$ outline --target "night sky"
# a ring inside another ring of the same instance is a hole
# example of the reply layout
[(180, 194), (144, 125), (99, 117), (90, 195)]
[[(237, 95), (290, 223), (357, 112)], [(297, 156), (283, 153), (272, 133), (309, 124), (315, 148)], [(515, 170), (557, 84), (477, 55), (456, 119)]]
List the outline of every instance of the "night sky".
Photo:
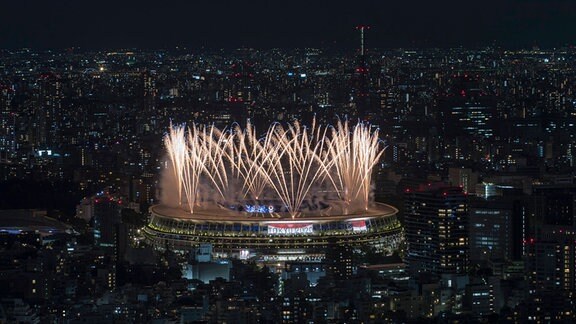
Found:
[(352, 1), (278, 0), (274, 1), (252, 0), (237, 1), (214, 0), (209, 1), (107, 0), (98, 1), (88, 0), (2, 0), (0, 6), (0, 48), (12, 48), (25, 47), (54, 49), (72, 47), (96, 49), (138, 47), (143, 48), (169, 48), (177, 46), (216, 48), (230, 48), (242, 46), (259, 48), (280, 47), (322, 47), (349, 48), (357, 45), (357, 35), (353, 26), (367, 23), (373, 27), (367, 36), (368, 47), (411, 47), (483, 46), (493, 44), (508, 47), (529, 47), (535, 45), (550, 47), (576, 43), (576, 0), (411, 0), (358, 0)]

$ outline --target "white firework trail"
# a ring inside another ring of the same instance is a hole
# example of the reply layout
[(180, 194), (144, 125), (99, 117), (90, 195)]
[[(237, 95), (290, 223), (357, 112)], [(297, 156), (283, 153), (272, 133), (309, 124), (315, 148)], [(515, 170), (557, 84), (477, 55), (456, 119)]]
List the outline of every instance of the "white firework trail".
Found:
[(202, 146), (200, 131), (196, 125), (194, 125), (188, 129), (187, 145), (185, 145), (188, 152), (184, 166), (184, 185), (183, 185), (187, 203), (190, 212), (193, 213), (197, 202), (201, 175), (206, 168), (205, 165), (207, 158), (205, 151)]
[(270, 148), (270, 137), (265, 137), (261, 140), (257, 137), (255, 127), (249, 122), (244, 130), (237, 126), (235, 133), (235, 146), (233, 150), (234, 154), (230, 160), (243, 183), (244, 197), (249, 196), (254, 200), (259, 200), (262, 196), (268, 182), (262, 170), (262, 160), (267, 152)]
[(186, 202), (191, 213), (198, 204), (198, 194), (201, 178), (207, 179), (222, 201), (227, 201), (231, 177), (237, 178), (242, 184), (242, 195), (256, 201), (273, 193), (285, 206), (293, 218), (298, 217), (304, 201), (310, 197), (313, 187), (325, 184), (331, 185), (348, 207), (360, 205), (367, 210), (369, 204), (371, 176), (374, 167), (383, 154), (377, 131), (372, 132), (367, 124), (358, 123), (351, 132), (347, 122), (339, 122), (336, 128), (318, 127), (315, 122), (308, 128), (295, 121), (285, 128), (278, 124), (272, 125), (262, 138), (258, 138), (255, 128), (249, 123), (245, 129), (237, 127), (231, 131), (222, 131), (213, 126), (198, 127), (194, 125), (185, 132), (185, 127), (171, 125), (169, 133), (165, 136), (164, 141), (171, 163), (171, 169), (178, 181), (177, 185), (180, 205)]
[(358, 123), (351, 132), (347, 123), (339, 121), (336, 128), (333, 128), (331, 142), (329, 149), (329, 154), (335, 162), (333, 167), (335, 175), (333, 177), (335, 186), (341, 198), (349, 205), (358, 202), (366, 209), (368, 208), (372, 170), (383, 154), (384, 150), (380, 148), (380, 142), (378, 136), (378, 131), (371, 132), (369, 125), (361, 123)]
[(285, 130), (279, 124), (267, 134), (278, 149), (269, 151), (263, 162), (265, 170), (264, 174), (268, 180), (268, 184), (277, 194), (279, 198), (284, 204), (293, 218), (297, 216), (313, 185), (317, 184), (325, 177), (327, 169), (326, 165), (331, 163), (323, 158), (323, 152), (326, 144), (325, 133), (315, 129), (314, 123), (310, 130), (296, 122)]
[(201, 150), (206, 157), (205, 168), (205, 175), (213, 184), (218, 193), (224, 200), (227, 198), (226, 191), (229, 185), (228, 172), (230, 168), (227, 164), (233, 144), (226, 132), (223, 132), (213, 126), (208, 127), (203, 127), (200, 133), (201, 146)]
[(172, 171), (177, 181), (177, 189), (179, 205), (182, 205), (182, 192), (184, 181), (183, 174), (185, 167), (188, 151), (186, 146), (185, 129), (185, 125), (175, 126), (171, 124), (170, 127), (169, 133), (164, 136), (164, 142), (172, 167)]

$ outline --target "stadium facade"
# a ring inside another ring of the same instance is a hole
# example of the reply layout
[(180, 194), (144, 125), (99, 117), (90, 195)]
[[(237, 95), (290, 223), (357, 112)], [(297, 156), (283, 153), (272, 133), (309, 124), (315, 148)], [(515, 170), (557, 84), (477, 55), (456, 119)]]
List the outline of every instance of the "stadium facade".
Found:
[(178, 250), (193, 250), (204, 244), (211, 244), (215, 253), (220, 255), (240, 258), (257, 255), (271, 258), (288, 259), (300, 256), (312, 257), (323, 254), (329, 244), (346, 244), (354, 247), (371, 246), (379, 250), (389, 252), (395, 249), (401, 241), (402, 228), (396, 216), (398, 210), (391, 206), (377, 203), (366, 211), (343, 215), (323, 215), (319, 210), (315, 216), (312, 212), (300, 218), (280, 217), (275, 214), (239, 212), (222, 208), (207, 209), (191, 214), (181, 209), (158, 205), (150, 207), (151, 219), (144, 231), (147, 238), (156, 248)]

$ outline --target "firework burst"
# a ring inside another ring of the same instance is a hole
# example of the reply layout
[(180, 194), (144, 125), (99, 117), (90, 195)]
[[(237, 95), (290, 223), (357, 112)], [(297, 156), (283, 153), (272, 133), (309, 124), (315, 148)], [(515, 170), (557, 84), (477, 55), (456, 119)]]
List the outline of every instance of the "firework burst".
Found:
[(241, 197), (257, 201), (266, 196), (281, 201), (290, 216), (294, 218), (299, 216), (303, 203), (313, 195), (316, 188), (330, 188), (346, 206), (368, 209), (370, 194), (371, 175), (374, 167), (383, 154), (377, 131), (371, 131), (369, 125), (360, 123), (351, 128), (346, 121), (337, 123), (336, 127), (323, 127), (313, 123), (309, 128), (295, 122), (285, 127), (279, 124), (273, 125), (259, 138), (255, 128), (250, 122), (244, 130), (238, 126), (229, 130), (221, 130), (213, 126), (203, 126), (193, 125), (187, 129), (182, 125), (171, 125), (169, 131), (163, 138), (168, 155), (170, 170), (177, 180), (175, 185), (177, 190), (179, 205), (193, 213), (195, 208), (199, 206), (199, 192), (203, 183), (207, 183), (217, 194), (216, 202), (225, 202), (229, 199), (231, 182), (242, 183)]

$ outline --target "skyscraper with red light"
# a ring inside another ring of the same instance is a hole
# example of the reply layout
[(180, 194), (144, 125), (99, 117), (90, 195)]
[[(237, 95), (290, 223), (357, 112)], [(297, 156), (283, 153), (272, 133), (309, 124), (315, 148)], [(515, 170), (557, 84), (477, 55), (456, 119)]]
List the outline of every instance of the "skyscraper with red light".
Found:
[[(230, 66), (230, 74), (226, 80), (225, 87), (223, 90), (223, 97), (225, 102), (224, 106), (228, 112), (228, 121), (222, 120), (221, 124), (226, 125), (232, 122), (242, 122), (253, 116), (252, 105), (255, 99), (254, 74), (254, 67), (252, 63), (245, 61), (237, 61)], [(221, 119), (217, 115), (212, 118)]]
[(468, 222), (468, 197), (460, 187), (454, 187), (443, 184), (430, 184), (421, 186), (415, 190), (406, 189), (404, 199), (405, 225), (407, 249), (406, 262), (412, 276), (421, 273), (429, 273), (437, 275), (444, 274), (462, 274), (467, 271), (469, 263)]
[(115, 247), (116, 243), (117, 227), (116, 225), (121, 222), (121, 200), (119, 200), (114, 197), (107, 194), (101, 194), (103, 195), (98, 195), (92, 199), (92, 212), (94, 224), (94, 241), (95, 245), (103, 247)]
[(438, 108), (438, 125), (440, 132), (441, 154), (457, 160), (464, 160), (469, 159), (478, 160), (492, 154), (491, 140), (503, 131), (497, 122), (505, 116), (499, 116), (496, 109), (496, 102), (493, 96), (486, 92), (478, 77), (465, 74), (455, 76), (451, 79), (452, 87), (444, 94), (439, 97)]
[(351, 100), (354, 104), (356, 109), (357, 117), (363, 120), (370, 120), (374, 117), (371, 109), (370, 86), (370, 78), (369, 74), (370, 70), (367, 62), (365, 42), (365, 32), (370, 29), (370, 26), (364, 25), (360, 25), (356, 27), (360, 34), (360, 44), (359, 53), (357, 56), (354, 71), (352, 74), (352, 85)]

